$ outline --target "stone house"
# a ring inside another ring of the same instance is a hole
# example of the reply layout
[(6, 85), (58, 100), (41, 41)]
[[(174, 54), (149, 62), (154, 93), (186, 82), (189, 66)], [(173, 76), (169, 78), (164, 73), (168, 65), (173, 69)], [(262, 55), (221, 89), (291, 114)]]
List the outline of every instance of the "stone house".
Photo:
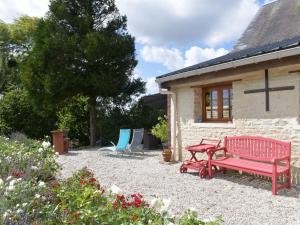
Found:
[(293, 182), (300, 184), (300, 60), (300, 0), (280, 0), (263, 6), (230, 53), (224, 56), (207, 61), (160, 76), (156, 80), (160, 88), (160, 92), (168, 95), (168, 113), (170, 124), (170, 138), (175, 160), (183, 160), (187, 158), (185, 147), (189, 145), (198, 143), (204, 137), (222, 139), (226, 136), (240, 135), (261, 136), (284, 140), (290, 140), (292, 144), (292, 166)]

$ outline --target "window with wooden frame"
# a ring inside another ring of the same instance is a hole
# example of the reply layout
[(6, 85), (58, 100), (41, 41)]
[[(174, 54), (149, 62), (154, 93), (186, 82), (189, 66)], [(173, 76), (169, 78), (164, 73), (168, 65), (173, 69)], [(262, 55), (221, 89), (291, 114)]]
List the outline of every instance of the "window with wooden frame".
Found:
[(222, 85), (224, 86), (207, 87), (203, 88), (202, 99), (202, 112), (203, 122), (227, 122), (232, 120), (232, 102), (233, 98), (232, 85)]

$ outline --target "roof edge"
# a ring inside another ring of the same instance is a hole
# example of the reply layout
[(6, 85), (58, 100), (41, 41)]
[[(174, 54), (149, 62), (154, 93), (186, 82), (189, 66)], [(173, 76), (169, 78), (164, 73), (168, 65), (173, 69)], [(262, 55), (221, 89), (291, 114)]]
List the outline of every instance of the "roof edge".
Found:
[(284, 58), (287, 57), (296, 55), (300, 55), (300, 47), (293, 47), (295, 48), (291, 48), (263, 54), (246, 58), (223, 63), (211, 66), (198, 69), (180, 73), (169, 76), (163, 77), (157, 77), (155, 81), (159, 84), (166, 82), (197, 75), (201, 75), (201, 74), (219, 71), (232, 68), (237, 68), (237, 67), (249, 65), (267, 61), (271, 60)]

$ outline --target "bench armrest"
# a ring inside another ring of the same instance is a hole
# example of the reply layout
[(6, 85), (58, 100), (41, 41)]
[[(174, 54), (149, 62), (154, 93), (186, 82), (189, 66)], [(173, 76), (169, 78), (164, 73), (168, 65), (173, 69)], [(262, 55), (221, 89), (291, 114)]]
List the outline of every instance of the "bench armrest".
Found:
[(272, 158), (271, 162), (274, 164), (276, 164), (281, 161), (285, 161), (289, 162), (290, 160), (290, 156), (283, 156), (285, 157), (280, 157)]
[(222, 148), (213, 149), (209, 149), (207, 152), (209, 156), (209, 159), (212, 159), (212, 157), (216, 152), (223, 151), (225, 156), (227, 151), (225, 147), (220, 147)]

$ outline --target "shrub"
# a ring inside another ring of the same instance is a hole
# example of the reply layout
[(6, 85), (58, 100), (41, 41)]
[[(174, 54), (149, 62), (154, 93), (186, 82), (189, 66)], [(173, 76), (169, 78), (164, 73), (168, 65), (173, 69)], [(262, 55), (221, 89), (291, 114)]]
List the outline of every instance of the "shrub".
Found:
[(30, 99), (25, 91), (21, 89), (17, 89), (6, 92), (2, 99), (0, 97), (0, 135), (8, 135), (13, 132), (19, 132), (24, 133), (31, 138), (35, 138), (37, 139), (42, 138), (55, 128), (56, 117), (55, 113), (46, 111), (39, 109), (39, 112), (35, 109), (31, 103)]
[(42, 203), (43, 199), (40, 199), (41, 194), (45, 192), (47, 182), (53, 178), (59, 167), (55, 159), (55, 154), (49, 142), (42, 142), (33, 141), (28, 139), (23, 143), (10, 140), (7, 138), (0, 137), (0, 207), (0, 221), (3, 220), (1, 224), (30, 224), (36, 218), (39, 207)]
[(58, 127), (59, 129), (68, 131), (68, 135), (71, 140), (75, 140), (74, 139), (78, 140), (80, 146), (81, 145), (87, 145), (89, 142), (89, 130), (88, 117), (87, 98), (79, 95), (68, 100), (64, 106), (58, 113)]
[(158, 120), (159, 122), (152, 128), (151, 132), (155, 137), (159, 138), (162, 142), (162, 143), (166, 143), (168, 140), (168, 123), (166, 117), (159, 117)]

